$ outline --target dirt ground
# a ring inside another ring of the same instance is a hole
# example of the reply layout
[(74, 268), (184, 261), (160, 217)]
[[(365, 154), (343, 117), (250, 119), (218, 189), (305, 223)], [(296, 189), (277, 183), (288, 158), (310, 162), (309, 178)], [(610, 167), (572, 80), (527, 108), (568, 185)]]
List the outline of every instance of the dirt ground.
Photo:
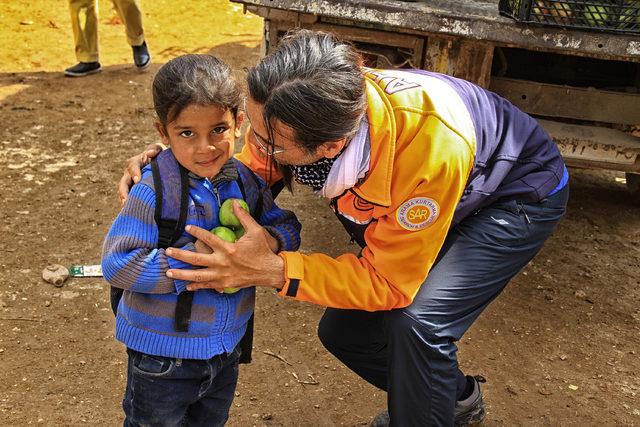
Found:
[[(130, 50), (109, 1), (101, 1), (100, 25), (102, 73), (82, 79), (66, 79), (60, 71), (75, 63), (66, 1), (35, 0), (30, 2), (4, 1), (0, 4), (0, 192), (2, 199), (0, 253), (0, 425), (116, 425), (122, 422), (120, 403), (125, 380), (125, 351), (115, 339), (106, 283), (98, 279), (72, 279), (59, 289), (39, 279), (42, 269), (49, 264), (99, 264), (102, 239), (118, 210), (114, 189), (125, 160), (154, 139), (149, 88), (153, 74), (165, 60), (185, 52), (213, 52), (240, 71), (260, 58), (261, 22), (225, 0), (143, 1), (147, 38), (155, 64), (142, 75), (131, 68)], [(568, 214), (538, 257), (511, 283), (502, 296), (491, 305), (460, 343), (459, 361), (465, 371), (486, 376), (485, 396), (489, 410), (484, 426), (543, 425), (640, 425), (640, 215), (627, 196), (621, 174), (571, 170), (572, 194)], [(285, 301), (266, 291), (258, 291), (254, 363), (243, 366), (229, 426), (364, 426), (385, 404), (385, 394), (360, 380), (325, 351), (314, 333), (323, 308)], [(299, 190), (295, 200), (287, 193), (279, 203), (297, 212), (304, 226), (303, 250), (337, 254), (354, 248), (328, 208), (327, 203)]]

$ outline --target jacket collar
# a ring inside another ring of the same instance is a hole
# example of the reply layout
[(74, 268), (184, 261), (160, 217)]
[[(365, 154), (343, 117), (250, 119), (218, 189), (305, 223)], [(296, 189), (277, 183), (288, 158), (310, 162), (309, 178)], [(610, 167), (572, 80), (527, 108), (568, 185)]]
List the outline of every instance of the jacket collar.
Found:
[(396, 143), (395, 138), (396, 132), (394, 119), (392, 115), (392, 108), (383, 91), (369, 76), (365, 75), (365, 90), (367, 98), (367, 114), (369, 122), (369, 127), (371, 147), (371, 157), (369, 171), (361, 184), (355, 186), (352, 190), (360, 197), (373, 204), (387, 207), (391, 205), (391, 183), (395, 151)]

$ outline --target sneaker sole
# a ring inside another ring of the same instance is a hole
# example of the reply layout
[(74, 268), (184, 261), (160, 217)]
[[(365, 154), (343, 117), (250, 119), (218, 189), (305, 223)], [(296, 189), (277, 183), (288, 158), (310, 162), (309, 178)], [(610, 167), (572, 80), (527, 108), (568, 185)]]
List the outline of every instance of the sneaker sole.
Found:
[(486, 413), (484, 406), (481, 406), (474, 411), (465, 415), (465, 420), (461, 422), (456, 422), (454, 427), (472, 426), (481, 424), (485, 417)]
[(97, 69), (82, 73), (70, 72), (65, 70), (64, 75), (70, 77), (83, 77), (89, 75), (98, 73), (102, 71), (102, 70), (103, 69), (99, 68)]

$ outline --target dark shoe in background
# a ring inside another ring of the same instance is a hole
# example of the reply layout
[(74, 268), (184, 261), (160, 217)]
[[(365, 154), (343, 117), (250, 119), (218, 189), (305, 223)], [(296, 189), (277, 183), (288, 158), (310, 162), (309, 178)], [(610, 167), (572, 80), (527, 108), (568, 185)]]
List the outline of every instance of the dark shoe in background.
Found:
[(64, 70), (65, 76), (74, 77), (81, 77), (100, 72), (101, 70), (101, 66), (99, 62), (81, 62)]
[(134, 63), (138, 70), (144, 70), (149, 66), (151, 62), (151, 58), (145, 41), (142, 45), (138, 46), (132, 46)]

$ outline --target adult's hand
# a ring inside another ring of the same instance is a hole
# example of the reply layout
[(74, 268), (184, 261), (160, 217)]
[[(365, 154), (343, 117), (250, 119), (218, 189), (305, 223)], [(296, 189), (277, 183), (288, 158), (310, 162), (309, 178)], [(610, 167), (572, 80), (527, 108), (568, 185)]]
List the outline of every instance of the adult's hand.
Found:
[(141, 169), (150, 162), (150, 160), (159, 154), (164, 148), (162, 144), (155, 143), (148, 146), (143, 153), (134, 156), (128, 159), (123, 175), (120, 180), (118, 186), (118, 195), (121, 205), (124, 205), (128, 196), (129, 190), (133, 183), (137, 183), (140, 179), (141, 173)]
[(233, 208), (234, 212), (240, 221), (246, 232), (244, 236), (235, 243), (226, 242), (216, 236), (211, 232), (195, 226), (187, 226), (186, 231), (214, 250), (211, 254), (200, 253), (171, 248), (167, 248), (167, 255), (187, 263), (205, 268), (192, 270), (172, 269), (167, 271), (167, 276), (176, 279), (192, 282), (186, 287), (190, 290), (205, 289), (213, 289), (220, 290), (227, 287), (239, 288), (253, 286), (262, 286), (280, 288), (284, 285), (284, 261), (273, 252), (273, 245), (264, 229), (245, 211), (234, 201)]

